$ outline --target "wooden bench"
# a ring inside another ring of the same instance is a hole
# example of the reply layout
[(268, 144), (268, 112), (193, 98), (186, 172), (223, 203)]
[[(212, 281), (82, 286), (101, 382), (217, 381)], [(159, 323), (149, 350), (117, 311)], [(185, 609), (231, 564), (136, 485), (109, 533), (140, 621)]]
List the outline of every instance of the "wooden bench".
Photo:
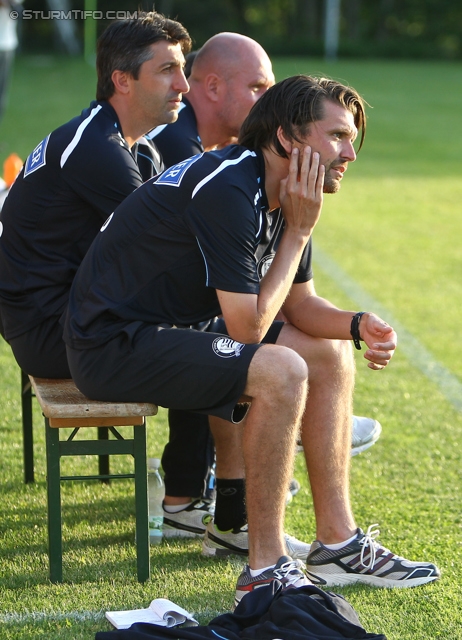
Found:
[[(92, 401), (85, 397), (70, 379), (42, 379), (29, 376), (33, 391), (41, 407), (45, 420), (47, 473), (48, 527), (48, 550), (51, 582), (62, 582), (62, 529), (61, 506), (61, 480), (87, 480), (91, 479), (106, 480), (114, 478), (134, 478), (135, 488), (137, 567), (138, 581), (143, 582), (150, 577), (150, 561), (148, 517), (147, 462), (145, 416), (157, 414), (157, 406), (149, 403), (119, 403)], [(134, 473), (122, 474), (102, 474), (79, 476), (61, 476), (60, 461), (62, 456), (103, 455), (127, 455), (132, 455), (134, 459)], [(107, 427), (116, 439), (103, 439), (81, 440), (74, 439), (79, 429), (85, 427)], [(123, 437), (116, 428), (121, 426), (133, 426), (133, 438)], [(60, 440), (60, 428), (73, 428), (72, 432), (66, 440)]]
[[(29, 377), (22, 369), (21, 372), (21, 403), (22, 423), (23, 445), (24, 477), (24, 481), (26, 484), (35, 482), (34, 464), (33, 434), (33, 411), (32, 402), (34, 395)], [(99, 455), (98, 460), (99, 472), (101, 476), (101, 482), (109, 483), (109, 480), (104, 477), (109, 476), (110, 463), (108, 455)], [(98, 438), (106, 440), (109, 436), (109, 431), (108, 427), (98, 427)]]

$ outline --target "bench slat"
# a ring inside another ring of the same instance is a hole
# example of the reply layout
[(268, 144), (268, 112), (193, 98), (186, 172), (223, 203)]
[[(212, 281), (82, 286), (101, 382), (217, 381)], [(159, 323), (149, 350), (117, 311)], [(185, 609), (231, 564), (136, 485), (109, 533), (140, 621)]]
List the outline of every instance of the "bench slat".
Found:
[[(130, 418), (129, 420), (123, 420), (117, 424), (135, 424), (131, 419), (135, 417), (151, 416), (157, 414), (157, 405), (149, 403), (130, 403), (108, 402), (90, 400), (79, 391), (72, 379), (45, 379), (29, 376), (37, 399), (45, 416), (50, 419), (50, 424), (54, 421), (54, 426), (69, 426), (65, 424), (58, 424), (60, 419), (69, 420), (72, 426), (79, 426), (77, 422), (79, 418), (85, 422), (80, 426), (101, 426), (100, 422), (90, 425), (91, 419), (96, 418), (100, 419), (109, 418), (119, 418), (123, 419)], [(108, 426), (117, 426), (113, 420), (108, 422)]]

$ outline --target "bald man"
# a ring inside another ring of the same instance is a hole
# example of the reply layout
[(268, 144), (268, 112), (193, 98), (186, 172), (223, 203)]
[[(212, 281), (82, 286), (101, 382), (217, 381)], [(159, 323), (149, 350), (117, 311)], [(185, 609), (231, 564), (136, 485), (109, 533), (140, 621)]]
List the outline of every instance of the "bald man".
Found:
[(187, 100), (183, 100), (183, 106), (180, 112), (180, 121), (176, 127), (157, 127), (150, 135), (155, 141), (162, 154), (165, 166), (171, 166), (181, 160), (201, 152), (224, 146), (237, 137), (241, 125), (251, 108), (262, 94), (275, 82), (271, 61), (263, 48), (255, 41), (241, 34), (224, 32), (210, 38), (197, 53), (188, 79), (190, 89)]

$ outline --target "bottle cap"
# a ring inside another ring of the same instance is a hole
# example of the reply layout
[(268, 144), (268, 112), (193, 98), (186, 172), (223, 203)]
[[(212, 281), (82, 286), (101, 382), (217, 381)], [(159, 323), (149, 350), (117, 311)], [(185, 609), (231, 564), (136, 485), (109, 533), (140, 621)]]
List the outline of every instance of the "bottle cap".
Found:
[(160, 468), (161, 460), (158, 458), (148, 458), (147, 461), (147, 465), (148, 469), (153, 469), (157, 470)]

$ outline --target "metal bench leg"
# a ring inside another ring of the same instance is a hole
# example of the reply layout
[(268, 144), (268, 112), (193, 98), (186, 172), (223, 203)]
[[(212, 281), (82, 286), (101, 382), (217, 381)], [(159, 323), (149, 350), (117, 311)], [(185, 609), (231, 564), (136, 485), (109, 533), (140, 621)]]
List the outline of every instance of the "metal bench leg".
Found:
[(146, 424), (134, 427), (134, 458), (136, 525), (137, 568), (138, 582), (144, 582), (150, 578), (150, 547), (149, 534), (148, 511), (147, 457), (146, 432)]
[(48, 419), (45, 417), (46, 445), (47, 473), (48, 520), (48, 548), (50, 575), (51, 582), (62, 582), (63, 577), (62, 566), (62, 528), (61, 505), (60, 474), (59, 429), (50, 427)]
[(33, 440), (32, 398), (32, 390), (30, 381), (28, 376), (25, 372), (21, 370), (21, 399), (22, 419), (23, 441), (24, 475), (25, 484), (34, 482), (34, 463)]
[[(110, 470), (109, 455), (104, 454), (98, 456), (99, 460), (99, 475), (106, 476), (110, 474)], [(109, 427), (98, 427), (98, 440), (109, 440)], [(102, 483), (110, 484), (110, 480), (108, 478), (104, 479), (100, 479)]]

